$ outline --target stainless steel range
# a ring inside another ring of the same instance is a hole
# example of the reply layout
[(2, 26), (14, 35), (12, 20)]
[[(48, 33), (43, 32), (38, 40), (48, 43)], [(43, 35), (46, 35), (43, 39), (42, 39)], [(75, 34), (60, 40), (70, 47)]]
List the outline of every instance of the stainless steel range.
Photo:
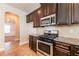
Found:
[(57, 36), (58, 38), (58, 35), (59, 31), (57, 30), (45, 30), (44, 35), (40, 35), (39, 38), (39, 40), (37, 40), (37, 51), (45, 55), (53, 55), (53, 38), (54, 40)]

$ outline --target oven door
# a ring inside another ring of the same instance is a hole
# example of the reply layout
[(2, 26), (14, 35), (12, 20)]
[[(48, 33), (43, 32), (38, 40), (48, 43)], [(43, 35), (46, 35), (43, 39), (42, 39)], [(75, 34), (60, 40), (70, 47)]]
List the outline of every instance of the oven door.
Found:
[(43, 41), (37, 40), (37, 51), (43, 54), (43, 55), (47, 55), (47, 56), (49, 55), (53, 55), (53, 42), (52, 44), (50, 43), (45, 42)]

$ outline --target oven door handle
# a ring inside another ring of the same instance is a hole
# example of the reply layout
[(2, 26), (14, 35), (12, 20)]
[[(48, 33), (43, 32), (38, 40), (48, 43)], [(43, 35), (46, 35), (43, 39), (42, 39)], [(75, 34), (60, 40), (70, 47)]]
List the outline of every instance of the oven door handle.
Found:
[(37, 44), (39, 42), (43, 43), (47, 45), (51, 45), (49, 46), (53, 45), (53, 41), (52, 43), (48, 43), (40, 40), (37, 40)]

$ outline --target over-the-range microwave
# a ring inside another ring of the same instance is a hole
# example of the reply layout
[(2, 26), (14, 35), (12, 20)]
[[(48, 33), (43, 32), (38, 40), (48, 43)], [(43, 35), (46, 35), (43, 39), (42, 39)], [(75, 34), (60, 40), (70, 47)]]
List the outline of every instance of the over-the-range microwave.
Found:
[(40, 19), (40, 25), (43, 26), (55, 25), (56, 23), (56, 14), (52, 14), (52, 15), (47, 16)]

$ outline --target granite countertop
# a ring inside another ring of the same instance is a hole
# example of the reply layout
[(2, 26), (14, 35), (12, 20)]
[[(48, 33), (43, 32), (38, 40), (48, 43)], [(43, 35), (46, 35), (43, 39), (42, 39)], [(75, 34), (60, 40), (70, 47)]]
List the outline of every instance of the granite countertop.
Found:
[(73, 38), (63, 37), (59, 37), (53, 40), (58, 41), (66, 43), (75, 45), (79, 45), (79, 39)]
[(41, 35), (37, 34), (30, 34), (30, 35), (38, 37), (39, 36)]
[[(77, 38), (75, 38), (63, 37), (60, 36), (55, 39), (53, 40), (66, 43), (70, 44), (77, 45), (79, 46), (79, 39)], [(41, 36), (38, 34), (29, 34), (36, 37)]]

